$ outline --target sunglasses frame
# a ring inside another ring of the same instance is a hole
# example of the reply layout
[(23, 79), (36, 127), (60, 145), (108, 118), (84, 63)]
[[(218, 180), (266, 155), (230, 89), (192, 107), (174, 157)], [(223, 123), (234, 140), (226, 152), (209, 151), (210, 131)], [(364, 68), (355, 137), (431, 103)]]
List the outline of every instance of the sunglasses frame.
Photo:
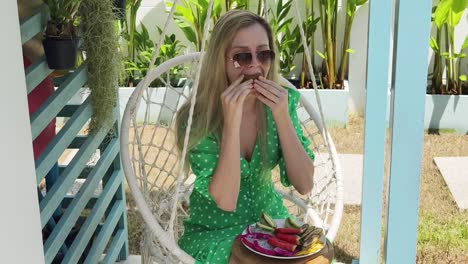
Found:
[[(252, 65), (253, 57), (253, 53), (251, 52), (240, 52), (235, 54), (231, 57), (227, 57), (233, 62), (235, 68), (239, 68), (248, 66)], [(259, 54), (263, 52), (268, 52), (269, 54), (269, 62), (273, 61), (274, 60), (276, 55), (274, 51), (270, 49), (266, 50), (263, 50), (255, 52), (255, 55), (258, 61), (262, 64), (266, 64), (267, 61), (262, 62), (259, 58)], [(236, 56), (240, 54), (250, 54), (250, 62), (245, 64), (242, 64), (238, 61), (233, 58)]]

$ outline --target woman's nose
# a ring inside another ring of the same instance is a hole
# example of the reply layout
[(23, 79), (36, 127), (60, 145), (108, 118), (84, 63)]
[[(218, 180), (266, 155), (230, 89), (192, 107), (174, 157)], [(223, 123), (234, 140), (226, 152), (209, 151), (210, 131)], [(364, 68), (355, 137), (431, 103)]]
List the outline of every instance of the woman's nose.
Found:
[(256, 66), (260, 66), (261, 64), (262, 63), (258, 60), (257, 55), (256, 53), (252, 53), (252, 60), (250, 65), (248, 66), (251, 67)]

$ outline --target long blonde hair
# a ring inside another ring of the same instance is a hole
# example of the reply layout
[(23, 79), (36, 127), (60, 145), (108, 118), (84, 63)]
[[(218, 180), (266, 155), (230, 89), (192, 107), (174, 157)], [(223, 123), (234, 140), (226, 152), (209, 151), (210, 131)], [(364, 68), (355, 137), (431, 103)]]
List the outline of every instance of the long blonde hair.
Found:
[[(222, 92), (228, 87), (228, 81), (225, 67), (226, 53), (238, 31), (244, 28), (257, 24), (261, 25), (267, 33), (270, 49), (275, 50), (273, 35), (270, 25), (261, 17), (249, 11), (237, 10), (231, 10), (220, 17), (213, 29), (211, 36), (201, 69), (200, 78), (189, 141), (187, 151), (187, 153), (197, 145), (200, 141), (212, 132), (219, 143), (221, 139), (224, 119), (223, 115), (221, 97)], [(180, 152), (182, 152), (186, 127), (189, 114), (190, 104), (191, 98), (178, 111), (176, 122), (176, 134), (177, 146)], [(264, 104), (257, 100), (257, 109), (258, 131), (260, 139), (260, 149), (262, 157), (266, 157), (266, 128)], [(277, 82), (277, 61), (271, 63), (267, 78)], [(188, 169), (189, 164), (187, 159), (185, 168)], [(264, 161), (263, 166), (268, 166)]]

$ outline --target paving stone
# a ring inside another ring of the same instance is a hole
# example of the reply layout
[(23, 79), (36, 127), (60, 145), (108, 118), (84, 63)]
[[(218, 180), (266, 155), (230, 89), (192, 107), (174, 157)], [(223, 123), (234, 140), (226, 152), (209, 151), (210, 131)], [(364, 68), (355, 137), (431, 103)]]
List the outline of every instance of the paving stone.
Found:
[(468, 194), (467, 190), (468, 186), (468, 157), (435, 157), (434, 160), (446, 183), (459, 209), (465, 210), (468, 209)]

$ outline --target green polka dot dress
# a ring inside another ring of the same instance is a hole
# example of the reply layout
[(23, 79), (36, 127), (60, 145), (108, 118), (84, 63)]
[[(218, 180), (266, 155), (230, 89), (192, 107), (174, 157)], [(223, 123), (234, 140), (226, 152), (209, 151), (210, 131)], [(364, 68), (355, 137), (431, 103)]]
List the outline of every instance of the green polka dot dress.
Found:
[[(230, 212), (219, 209), (207, 190), (218, 161), (220, 147), (212, 134), (208, 136), (199, 142), (195, 148), (190, 151), (189, 158), (192, 170), (196, 177), (193, 191), (190, 197), (190, 216), (184, 223), (184, 233), (179, 240), (180, 247), (196, 259), (197, 263), (228, 263), (234, 238), (241, 233), (247, 225), (257, 222), (261, 213), (265, 212), (274, 218), (284, 218), (289, 215), (283, 204), (282, 197), (275, 191), (271, 180), (266, 182), (260, 173), (264, 161), (268, 162), (267, 167), (272, 169), (278, 164), (280, 168), (280, 181), (285, 186), (290, 186), (286, 173), (276, 128), (270, 109), (266, 106), (267, 130), (267, 158), (262, 160), (259, 147), (256, 142), (250, 162), (240, 156), (241, 177), (240, 191), (235, 211)], [(289, 113), (297, 135), (309, 156), (313, 159), (314, 155), (308, 147), (310, 143), (303, 134), (296, 111), (300, 96), (299, 92), (293, 89), (288, 89)], [(271, 170), (269, 170), (267, 177), (271, 178)]]

